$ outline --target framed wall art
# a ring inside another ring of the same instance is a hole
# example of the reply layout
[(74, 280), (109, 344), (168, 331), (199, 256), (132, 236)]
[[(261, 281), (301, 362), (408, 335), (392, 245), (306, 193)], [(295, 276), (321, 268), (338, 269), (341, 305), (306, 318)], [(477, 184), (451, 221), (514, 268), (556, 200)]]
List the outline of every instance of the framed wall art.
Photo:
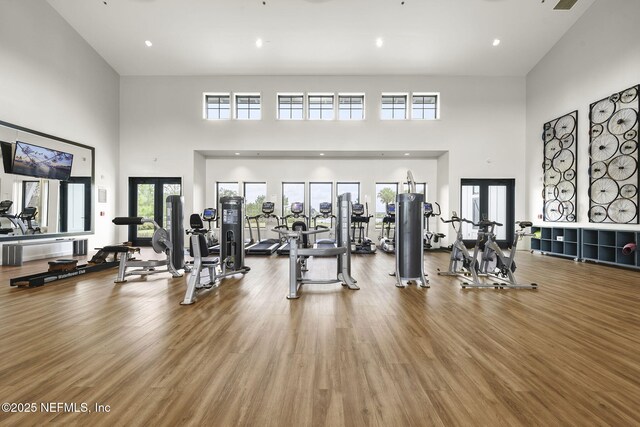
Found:
[(576, 222), (577, 148), (578, 138), (577, 134), (578, 122), (578, 114), (577, 110), (544, 124), (543, 129), (544, 153), (543, 169), (544, 173), (544, 187), (543, 191), (544, 205), (544, 221), (553, 222)]
[(638, 171), (638, 113), (640, 108), (639, 95), (640, 84), (593, 103), (590, 107), (590, 142), (589, 153), (590, 157), (589, 180), (589, 222), (599, 223), (638, 224), (638, 187), (640, 183)]

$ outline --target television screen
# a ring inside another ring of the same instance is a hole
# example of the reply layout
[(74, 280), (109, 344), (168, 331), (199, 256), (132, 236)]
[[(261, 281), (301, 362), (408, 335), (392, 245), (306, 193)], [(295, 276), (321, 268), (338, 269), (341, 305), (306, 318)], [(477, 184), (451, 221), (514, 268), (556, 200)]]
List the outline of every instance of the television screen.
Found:
[(4, 169), (5, 173), (12, 173), (13, 159), (13, 151), (14, 145), (8, 142), (0, 141), (0, 149), (2, 154)]
[(72, 154), (17, 141), (15, 151), (13, 162), (13, 173), (23, 175), (60, 180), (68, 180), (71, 173), (73, 158)]

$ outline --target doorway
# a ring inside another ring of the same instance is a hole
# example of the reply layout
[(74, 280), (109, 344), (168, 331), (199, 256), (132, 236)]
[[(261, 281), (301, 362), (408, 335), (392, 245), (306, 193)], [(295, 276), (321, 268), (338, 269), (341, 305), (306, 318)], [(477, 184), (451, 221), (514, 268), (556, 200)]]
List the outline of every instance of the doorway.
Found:
[[(496, 241), (501, 247), (511, 245), (514, 232), (515, 200), (514, 195), (515, 179), (461, 179), (461, 211), (460, 216), (476, 223), (482, 219), (487, 219), (504, 225), (495, 227)], [(477, 238), (478, 227), (463, 222), (462, 227), (465, 245), (474, 245)]]
[(59, 228), (61, 232), (82, 232), (91, 230), (91, 177), (72, 177), (65, 181), (60, 181), (60, 221)]
[[(166, 197), (172, 195), (181, 195), (181, 178), (171, 177), (156, 178), (142, 177), (129, 177), (129, 216), (151, 218), (162, 228), (167, 223), (166, 219)], [(141, 225), (129, 226), (129, 241), (135, 246), (150, 246), (154, 230), (153, 224), (146, 223)]]

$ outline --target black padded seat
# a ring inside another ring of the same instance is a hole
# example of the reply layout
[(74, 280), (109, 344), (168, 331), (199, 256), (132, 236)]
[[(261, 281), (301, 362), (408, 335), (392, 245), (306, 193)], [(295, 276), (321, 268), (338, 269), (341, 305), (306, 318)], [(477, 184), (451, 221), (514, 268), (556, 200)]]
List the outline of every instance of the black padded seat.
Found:
[(122, 245), (116, 245), (112, 246), (104, 246), (101, 250), (105, 252), (126, 253), (133, 249), (132, 248), (128, 246)]

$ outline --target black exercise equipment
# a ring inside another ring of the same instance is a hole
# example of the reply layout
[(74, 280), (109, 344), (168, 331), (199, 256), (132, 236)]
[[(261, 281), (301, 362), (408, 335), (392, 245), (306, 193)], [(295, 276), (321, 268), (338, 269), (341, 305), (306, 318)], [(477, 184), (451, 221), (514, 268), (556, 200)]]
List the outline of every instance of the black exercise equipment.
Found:
[[(304, 210), (304, 204), (301, 202), (293, 202), (290, 207), (291, 213), (283, 217), (281, 227), (277, 229), (283, 229), (297, 231), (308, 231), (308, 226), (307, 222), (308, 218), (303, 212)], [(290, 248), (289, 241), (280, 246), (277, 250), (278, 255), (288, 255)], [(305, 248), (309, 247), (308, 240), (308, 234), (303, 234), (299, 243), (300, 247)], [(289, 229), (288, 222), (289, 217), (296, 219)]]
[[(332, 212), (332, 204), (329, 202), (321, 202), (319, 206), (319, 213), (313, 217), (313, 225), (315, 230), (325, 229), (330, 230), (334, 228), (334, 220), (337, 220), (337, 218)], [(336, 240), (330, 238), (326, 239), (317, 239), (317, 237), (313, 248), (319, 249), (336, 248)], [(318, 218), (329, 219), (330, 223), (329, 227), (322, 225), (318, 225), (317, 222)]]
[(368, 204), (364, 205), (359, 203), (353, 203), (351, 211), (351, 240), (352, 248), (351, 252), (355, 254), (374, 254), (376, 251), (376, 245), (368, 238), (369, 222), (373, 215), (368, 214)]

